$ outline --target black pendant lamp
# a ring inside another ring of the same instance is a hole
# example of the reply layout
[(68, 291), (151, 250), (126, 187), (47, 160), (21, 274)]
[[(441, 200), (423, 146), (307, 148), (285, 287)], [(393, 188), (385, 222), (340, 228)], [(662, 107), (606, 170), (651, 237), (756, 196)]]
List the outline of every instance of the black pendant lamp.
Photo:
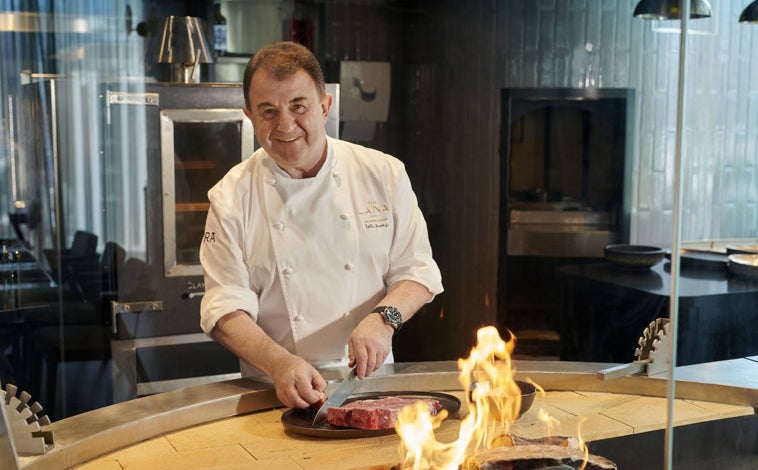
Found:
[(739, 18), (739, 22), (752, 23), (758, 23), (758, 0), (751, 3), (744, 9)]
[[(638, 18), (653, 20), (669, 20), (680, 19), (681, 14), (679, 5), (681, 0), (640, 0), (635, 9), (633, 15)], [(690, 0), (690, 18), (705, 18), (711, 16), (711, 8), (707, 0)]]

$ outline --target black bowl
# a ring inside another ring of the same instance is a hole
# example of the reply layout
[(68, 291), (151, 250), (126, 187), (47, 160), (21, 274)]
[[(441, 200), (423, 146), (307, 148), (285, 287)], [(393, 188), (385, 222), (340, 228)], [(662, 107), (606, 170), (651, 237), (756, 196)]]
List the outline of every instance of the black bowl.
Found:
[[(517, 380), (515, 381), (521, 391), (521, 396), (520, 409), (518, 417), (520, 417), (532, 407), (536, 394), (536, 388), (533, 384), (523, 381)], [(479, 382), (473, 382), (470, 387), (469, 394), (469, 401), (473, 403), (472, 392), (478, 386)]]
[(640, 245), (618, 244), (608, 245), (604, 247), (604, 255), (606, 260), (610, 262), (615, 266), (627, 269), (636, 269), (643, 270), (648, 269), (658, 263), (664, 258), (665, 250), (659, 247)]

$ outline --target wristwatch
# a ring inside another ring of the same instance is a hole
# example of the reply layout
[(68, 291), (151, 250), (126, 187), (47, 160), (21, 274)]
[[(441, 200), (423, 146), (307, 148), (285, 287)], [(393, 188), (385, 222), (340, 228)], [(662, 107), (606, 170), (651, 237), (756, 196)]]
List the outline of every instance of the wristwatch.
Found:
[(400, 329), (403, 324), (402, 316), (400, 312), (395, 307), (389, 306), (378, 306), (371, 312), (380, 314), (383, 318), (384, 322), (389, 325), (396, 331)]

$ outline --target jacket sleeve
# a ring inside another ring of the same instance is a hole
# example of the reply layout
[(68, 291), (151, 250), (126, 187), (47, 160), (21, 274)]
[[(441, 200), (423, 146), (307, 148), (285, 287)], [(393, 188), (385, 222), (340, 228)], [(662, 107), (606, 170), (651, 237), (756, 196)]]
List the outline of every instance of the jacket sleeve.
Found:
[(244, 234), (239, 210), (233, 210), (236, 198), (232, 195), (224, 194), (222, 186), (216, 186), (209, 191), (210, 206), (205, 227), (205, 232), (200, 249), (200, 260), (203, 268), (205, 287), (205, 293), (201, 302), (201, 328), (208, 335), (221, 317), (237, 310), (244, 310), (256, 320), (258, 311), (258, 296), (250, 288), (249, 272), (243, 257), (242, 243)]
[(392, 193), (394, 212), (394, 230), (392, 245), (390, 251), (390, 267), (386, 277), (387, 286), (401, 280), (410, 280), (415, 281), (425, 286), (435, 296), (443, 291), (440, 271), (433, 257), (428, 235), (426, 222), (418, 205), (416, 196), (411, 186), (410, 180), (401, 162)]

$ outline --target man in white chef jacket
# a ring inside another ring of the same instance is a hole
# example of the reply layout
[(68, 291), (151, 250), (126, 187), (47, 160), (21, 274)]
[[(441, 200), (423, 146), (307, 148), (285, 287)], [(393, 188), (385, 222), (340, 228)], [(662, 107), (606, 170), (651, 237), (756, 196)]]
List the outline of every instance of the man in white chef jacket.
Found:
[(208, 192), (210, 207), (200, 253), (207, 288), (201, 304), (201, 325), (204, 331), (242, 359), (243, 375), (265, 374), (272, 378), (278, 398), (288, 407), (305, 408), (322, 400), (326, 384), (317, 367), (353, 365), (359, 378), (366, 377), (386, 362), (392, 361), (392, 334), (422, 306), (443, 290), (439, 269), (433, 259), (425, 223), (403, 164), (393, 156), (326, 136), (325, 125), (333, 98), (325, 92), (324, 76), (317, 60), (308, 49), (291, 41), (264, 46), (249, 62), (244, 77), (245, 113), (251, 121), (260, 147), (251, 157), (236, 166)]

